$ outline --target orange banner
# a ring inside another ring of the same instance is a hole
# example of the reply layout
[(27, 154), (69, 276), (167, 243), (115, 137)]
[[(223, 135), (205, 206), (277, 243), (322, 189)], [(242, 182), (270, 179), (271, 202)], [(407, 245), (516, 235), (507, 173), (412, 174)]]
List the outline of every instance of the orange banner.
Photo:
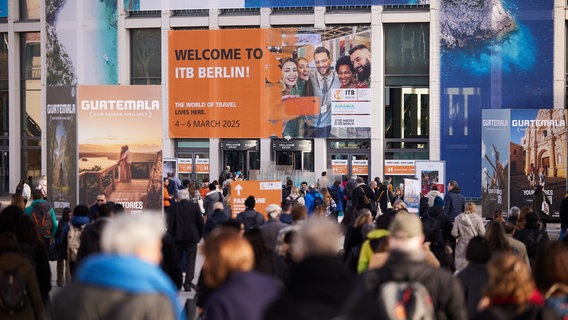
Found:
[(386, 175), (415, 175), (415, 167), (414, 160), (385, 160), (384, 171)]
[(209, 160), (210, 159), (196, 159), (196, 173), (206, 173), (208, 174), (210, 169)]
[(332, 160), (332, 169), (334, 174), (349, 174), (348, 165), (348, 160)]
[(270, 204), (276, 204), (280, 205), (282, 200), (282, 182), (278, 180), (274, 181), (236, 181), (231, 184), (231, 206), (233, 217), (236, 217), (237, 214), (245, 210), (244, 202), (248, 196), (252, 195), (255, 197), (256, 203), (255, 210), (266, 216), (266, 207)]
[(353, 160), (352, 163), (352, 172), (353, 174), (364, 175), (368, 175), (368, 160)]
[(192, 159), (178, 159), (178, 173), (191, 173), (192, 171)]
[(281, 136), (282, 118), (271, 115), (272, 108), (281, 109), (280, 91), (274, 89), (280, 76), (279, 62), (267, 48), (281, 45), (281, 33), (273, 29), (246, 29), (241, 30), (209, 30), (169, 31), (169, 136), (176, 138), (229, 138)]

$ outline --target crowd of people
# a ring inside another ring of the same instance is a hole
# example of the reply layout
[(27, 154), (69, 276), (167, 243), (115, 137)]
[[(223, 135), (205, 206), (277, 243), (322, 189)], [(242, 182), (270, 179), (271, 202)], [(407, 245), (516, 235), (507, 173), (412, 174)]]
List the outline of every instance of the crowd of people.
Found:
[[(560, 205), (562, 235), (558, 241), (551, 241), (538, 213), (532, 206), (496, 212), (492, 220), (486, 221), (478, 214), (474, 203), (466, 202), (456, 181), (449, 181), (445, 195), (434, 189), (422, 196), (418, 213), (409, 212), (404, 201), (404, 189), (393, 189), (391, 179), (366, 181), (356, 175), (344, 181), (334, 181), (324, 172), (314, 183), (302, 182), (297, 186), (288, 178), (282, 186), (282, 203), (268, 205), (263, 212), (257, 212), (255, 194), (246, 198), (244, 211), (233, 214), (230, 209), (230, 184), (236, 177), (228, 175), (221, 182), (204, 179), (201, 185), (167, 176), (164, 180), (164, 193), (173, 194), (164, 200), (164, 217), (154, 213), (127, 215), (122, 207), (109, 201), (103, 192), (92, 206), (81, 205), (65, 209), (59, 222), (39, 189), (33, 192), (29, 207), (14, 204), (2, 209), (0, 220), (0, 319), (17, 319), (284, 319), (568, 319), (568, 241), (563, 236), (568, 225), (568, 194)], [(63, 287), (52, 296), (49, 260), (57, 261), (57, 285)], [(182, 310), (177, 298), (179, 290), (195, 293)], [(195, 264), (199, 247), (205, 259), (200, 271)], [(15, 282), (26, 289), (18, 291)]]

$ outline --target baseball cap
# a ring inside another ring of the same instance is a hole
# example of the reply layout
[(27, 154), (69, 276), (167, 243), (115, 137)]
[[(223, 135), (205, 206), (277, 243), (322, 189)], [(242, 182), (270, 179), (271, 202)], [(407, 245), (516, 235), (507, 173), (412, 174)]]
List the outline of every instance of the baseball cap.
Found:
[(423, 235), (423, 227), (421, 222), (417, 215), (413, 214), (397, 214), (391, 223), (389, 230), (392, 237), (401, 239), (408, 238), (412, 238), (417, 237)]

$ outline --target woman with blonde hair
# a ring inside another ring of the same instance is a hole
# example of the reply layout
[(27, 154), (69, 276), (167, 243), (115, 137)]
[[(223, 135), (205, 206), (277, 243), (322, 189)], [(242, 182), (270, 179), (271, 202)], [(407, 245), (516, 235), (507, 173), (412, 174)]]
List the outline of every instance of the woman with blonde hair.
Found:
[(464, 268), (467, 264), (466, 258), (465, 258), (467, 246), (470, 239), (476, 236), (484, 236), (485, 232), (485, 228), (482, 220), (480, 216), (476, 214), (476, 205), (472, 202), (467, 202), (465, 205), (465, 209), (463, 213), (459, 214), (456, 218), (451, 232), (452, 236), (457, 240), (455, 251), (455, 262), (456, 272), (458, 272)]
[(506, 252), (494, 256), (489, 262), (487, 268), (489, 275), (489, 281), (484, 291), (484, 297), (480, 303), (481, 310), (471, 319), (476, 320), (511, 319), (558, 319), (552, 310), (544, 306), (544, 300), (542, 296), (536, 288), (528, 266), (515, 254), (511, 252)]
[(249, 242), (241, 237), (237, 231), (225, 227), (221, 227), (212, 231), (204, 245), (203, 250), (205, 260), (203, 268), (205, 284), (214, 290), (205, 302), (204, 308), (203, 319), (219, 319), (230, 320), (247, 319), (258, 320), (263, 319), (264, 311), (268, 306), (278, 295), (278, 290), (275, 281), (270, 277), (253, 270), (254, 266), (254, 252)]
[(301, 194), (300, 195), (300, 191), (299, 187), (295, 186), (291, 188), (291, 192), (290, 194), (287, 198), (285, 198), (289, 200), (292, 207), (292, 208), (299, 204), (301, 205), (305, 205), (305, 201)]

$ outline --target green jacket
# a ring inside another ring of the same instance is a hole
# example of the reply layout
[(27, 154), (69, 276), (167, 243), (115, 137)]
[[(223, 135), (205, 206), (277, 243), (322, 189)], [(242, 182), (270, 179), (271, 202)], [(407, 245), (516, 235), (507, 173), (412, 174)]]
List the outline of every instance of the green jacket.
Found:
[(359, 274), (360, 274), (367, 270), (370, 261), (372, 256), (373, 256), (374, 252), (370, 245), (370, 239), (378, 239), (389, 235), (388, 230), (380, 229), (376, 229), (371, 231), (367, 234), (367, 238), (362, 245), (358, 262), (357, 270)]
[[(50, 210), (49, 214), (50, 214), (52, 220), (52, 224), (51, 237), (54, 238), (57, 228), (58, 224), (55, 213), (53, 207), (49, 206)], [(42, 199), (37, 199), (39, 200), (34, 200), (31, 204), (31, 205), (25, 208), (24, 213), (30, 216), (32, 216), (32, 212), (34, 204), (42, 203), (43, 202), (47, 203), (47, 201)]]

